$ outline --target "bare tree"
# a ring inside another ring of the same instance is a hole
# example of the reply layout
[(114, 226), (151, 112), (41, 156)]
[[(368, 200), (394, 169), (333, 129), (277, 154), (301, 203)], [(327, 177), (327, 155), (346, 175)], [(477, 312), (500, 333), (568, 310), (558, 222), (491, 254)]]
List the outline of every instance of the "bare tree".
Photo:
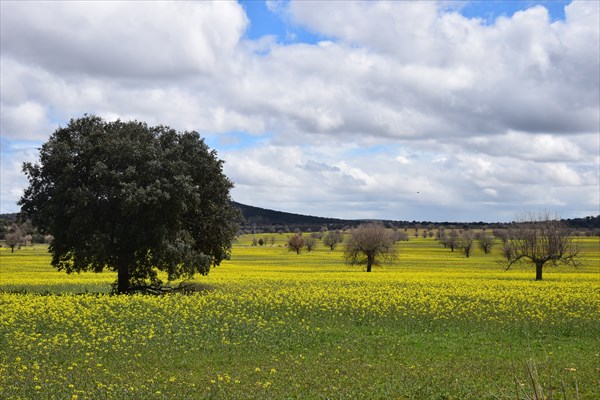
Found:
[(577, 245), (573, 241), (567, 224), (556, 216), (552, 216), (546, 211), (541, 211), (536, 214), (531, 212), (519, 217), (510, 232), (511, 240), (505, 245), (504, 252), (507, 259), (507, 270), (518, 261), (528, 261), (536, 265), (536, 280), (542, 280), (542, 273), (544, 265), (549, 262), (553, 265), (561, 263), (577, 266), (577, 261), (579, 250)]
[(15, 252), (14, 251), (14, 247), (16, 246), (20, 246), (23, 240), (23, 232), (18, 228), (17, 227), (14, 231), (9, 233), (5, 235), (5, 242), (7, 246), (11, 248), (11, 253)]
[(452, 229), (447, 235), (445, 235), (443, 243), (445, 247), (449, 247), (453, 253), (456, 247), (458, 247), (459, 234), (456, 230)]
[(508, 242), (509, 238), (509, 233), (507, 229), (494, 229), (493, 231), (493, 235), (498, 238), (502, 240), (503, 244), (505, 244)]
[(314, 234), (313, 232), (305, 241), (305, 246), (308, 252), (312, 251), (316, 247), (318, 243), (318, 239), (314, 236), (312, 235)]
[(484, 232), (477, 234), (476, 237), (478, 241), (478, 245), (481, 250), (484, 251), (485, 254), (489, 254), (494, 244), (494, 236), (487, 234)]
[(34, 243), (33, 240), (33, 235), (29, 234), (28, 234), (24, 236), (23, 237), (21, 242), (23, 246), (26, 246), (28, 242), (32, 248)]
[(323, 239), (323, 244), (330, 247), (330, 250), (334, 250), (337, 245), (343, 241), (343, 236), (342, 232), (338, 231), (328, 231), (325, 235)]
[(320, 231), (318, 232), (312, 232), (310, 235), (310, 237), (316, 239), (316, 240), (320, 240), (322, 237), (322, 232)]
[(378, 264), (382, 261), (391, 261), (397, 257), (396, 241), (392, 231), (388, 230), (381, 223), (370, 223), (361, 225), (352, 231), (350, 237), (346, 242), (344, 255), (346, 262), (353, 265), (360, 264), (366, 265), (366, 271), (371, 272), (372, 266)]
[(300, 253), (302, 249), (305, 245), (305, 241), (302, 235), (300, 234), (295, 234), (287, 238), (289, 239), (288, 240), (287, 244), (289, 252), (290, 251), (296, 251), (297, 254), (301, 254)]
[(409, 237), (407, 233), (403, 231), (397, 231), (399, 230), (395, 231), (394, 232), (394, 240), (398, 242), (401, 241), (408, 241), (409, 239)]
[(436, 235), (436, 240), (437, 240), (444, 245), (445, 249), (447, 247), (446, 240), (447, 238), (445, 228), (441, 227), (440, 227), (437, 232)]
[(461, 233), (457, 240), (457, 247), (461, 249), (465, 254), (467, 258), (470, 256), (470, 253), (472, 249), (474, 241), (474, 236), (471, 231), (466, 230)]

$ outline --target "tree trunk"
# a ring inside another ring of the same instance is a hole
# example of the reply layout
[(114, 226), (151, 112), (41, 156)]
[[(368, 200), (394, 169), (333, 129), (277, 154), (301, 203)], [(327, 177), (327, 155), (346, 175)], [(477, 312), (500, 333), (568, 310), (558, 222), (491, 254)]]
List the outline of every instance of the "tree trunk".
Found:
[(368, 255), (367, 258), (367, 272), (371, 272), (372, 266), (374, 259), (375, 258), (371, 255)]
[(120, 256), (117, 261), (118, 275), (117, 290), (119, 294), (123, 294), (129, 292), (129, 257), (124, 256)]
[(542, 274), (543, 264), (545, 263), (537, 261), (539, 262), (536, 262), (536, 276), (535, 280), (537, 281), (541, 281), (542, 279)]

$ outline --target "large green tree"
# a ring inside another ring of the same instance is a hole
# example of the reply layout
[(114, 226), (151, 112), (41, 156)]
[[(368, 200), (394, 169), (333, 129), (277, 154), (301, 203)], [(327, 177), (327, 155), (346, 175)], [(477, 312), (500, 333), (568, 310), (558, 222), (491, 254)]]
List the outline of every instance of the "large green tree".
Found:
[(20, 201), (22, 215), (28, 218), (45, 234), (50, 234), (55, 238), (48, 249), (52, 255), (52, 265), (69, 273), (89, 270), (99, 272), (106, 268), (117, 270), (117, 291), (125, 293), (138, 288), (156, 287), (162, 283), (157, 277), (157, 270), (166, 271), (170, 280), (205, 273), (228, 256), (237, 231), (240, 214), (231, 204), (229, 192), (234, 185), (222, 172), (223, 163), (196, 132), (178, 132), (166, 126), (151, 127), (141, 122), (105, 121), (99, 117), (86, 115), (56, 130), (41, 148), (38, 163), (25, 163), (23, 169), (29, 180), (29, 185)]

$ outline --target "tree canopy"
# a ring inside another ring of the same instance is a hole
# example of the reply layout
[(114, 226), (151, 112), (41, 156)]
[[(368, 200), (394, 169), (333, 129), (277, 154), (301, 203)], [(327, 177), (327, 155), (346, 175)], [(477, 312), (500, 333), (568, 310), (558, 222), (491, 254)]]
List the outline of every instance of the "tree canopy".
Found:
[(372, 223), (363, 224), (352, 230), (349, 238), (346, 242), (344, 256), (348, 263), (354, 265), (358, 264), (362, 265), (366, 265), (366, 271), (371, 272), (373, 265), (377, 265), (382, 261), (391, 261), (397, 257), (396, 241), (393, 232), (385, 228), (383, 224), (374, 222)]
[(570, 230), (565, 221), (561, 220), (556, 216), (552, 216), (546, 211), (541, 211), (537, 214), (531, 212), (519, 217), (514, 225), (509, 231), (510, 240), (505, 243), (504, 250), (507, 260), (507, 269), (517, 262), (528, 261), (534, 264), (536, 269), (536, 280), (542, 280), (543, 266), (548, 263), (555, 265), (559, 263), (576, 265), (579, 251), (578, 246), (573, 241)]
[(89, 270), (99, 272), (106, 268), (118, 271), (118, 292), (123, 293), (135, 288), (160, 285), (156, 270), (165, 271), (170, 279), (205, 274), (229, 255), (240, 217), (239, 211), (231, 205), (229, 193), (234, 184), (223, 174), (223, 163), (196, 132), (178, 132), (166, 126), (151, 127), (142, 122), (105, 121), (99, 117), (86, 115), (81, 118), (71, 120), (66, 127), (58, 128), (41, 148), (38, 163), (24, 163), (23, 170), (29, 180), (29, 185), (20, 201), (22, 215), (30, 219), (43, 234), (50, 234), (55, 238), (49, 248), (53, 266), (68, 273)]

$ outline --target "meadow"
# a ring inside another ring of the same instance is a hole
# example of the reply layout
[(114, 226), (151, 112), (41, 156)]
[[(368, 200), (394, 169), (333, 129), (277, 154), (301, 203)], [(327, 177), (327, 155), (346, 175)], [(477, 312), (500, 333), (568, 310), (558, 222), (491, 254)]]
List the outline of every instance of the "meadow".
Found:
[(371, 274), (343, 263), (342, 246), (333, 251), (321, 244), (316, 250), (298, 255), (285, 249), (286, 235), (274, 234), (274, 245), (251, 246), (252, 235), (242, 236), (233, 247), (232, 258), (196, 281), (203, 290), (190, 294), (112, 296), (109, 292), (115, 273), (69, 275), (52, 269), (45, 247), (29, 247), (13, 252), (0, 248), (0, 398), (5, 399), (361, 399), (599, 399), (600, 391), (600, 238), (580, 238), (582, 261), (581, 267), (545, 267), (544, 281), (534, 282), (534, 267), (518, 266), (506, 272), (500, 260), (499, 245), (488, 256), (476, 248), (470, 258), (445, 248), (432, 238), (413, 238), (399, 244), (399, 258), (395, 264), (375, 267)]

